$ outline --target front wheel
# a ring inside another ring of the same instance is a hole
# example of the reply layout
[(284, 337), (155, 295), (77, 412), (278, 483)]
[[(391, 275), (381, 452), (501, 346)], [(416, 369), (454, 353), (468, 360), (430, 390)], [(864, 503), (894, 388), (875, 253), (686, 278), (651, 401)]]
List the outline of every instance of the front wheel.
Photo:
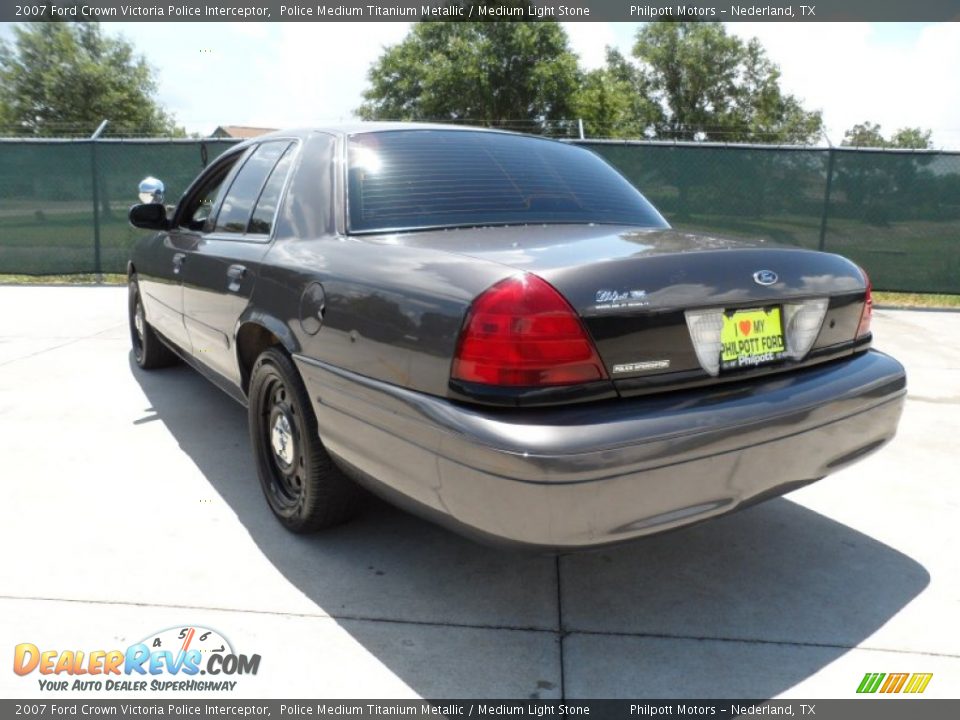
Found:
[(355, 515), (360, 489), (336, 467), (319, 438), (316, 420), (305, 388), (297, 370), (288, 356), (278, 348), (269, 348), (258, 357), (251, 374), (249, 397), (249, 428), (258, 474), (264, 494), (272, 511), (286, 528), (297, 533), (306, 533), (341, 523)]
[(135, 359), (139, 367), (146, 369), (151, 369), (168, 366), (176, 363), (178, 358), (158, 337), (156, 333), (146, 320), (137, 275), (133, 273), (128, 280), (128, 312), (131, 343)]

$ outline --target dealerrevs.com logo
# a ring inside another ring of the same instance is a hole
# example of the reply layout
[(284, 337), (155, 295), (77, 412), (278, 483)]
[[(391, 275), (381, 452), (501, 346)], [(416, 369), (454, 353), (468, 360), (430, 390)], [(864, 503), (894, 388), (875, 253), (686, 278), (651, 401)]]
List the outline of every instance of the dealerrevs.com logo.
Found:
[(879, 692), (884, 694), (901, 693), (913, 694), (923, 693), (933, 677), (933, 673), (871, 673), (867, 672), (864, 676), (856, 692), (870, 694)]
[(152, 634), (122, 650), (67, 650), (43, 649), (29, 642), (17, 644), (14, 651), (13, 672), (24, 677), (37, 673), (39, 688), (45, 691), (204, 691), (231, 691), (236, 688), (238, 676), (257, 675), (261, 659), (259, 654), (238, 654), (225, 636), (209, 628), (199, 626), (171, 627)]

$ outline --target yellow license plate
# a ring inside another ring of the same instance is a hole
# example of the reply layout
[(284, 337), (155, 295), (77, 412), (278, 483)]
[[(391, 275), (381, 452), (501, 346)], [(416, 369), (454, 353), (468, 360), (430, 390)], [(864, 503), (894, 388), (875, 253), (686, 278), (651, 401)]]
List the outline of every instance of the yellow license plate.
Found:
[(721, 335), (721, 368), (730, 369), (755, 366), (779, 360), (784, 356), (785, 348), (780, 307), (765, 309), (740, 310), (724, 314)]

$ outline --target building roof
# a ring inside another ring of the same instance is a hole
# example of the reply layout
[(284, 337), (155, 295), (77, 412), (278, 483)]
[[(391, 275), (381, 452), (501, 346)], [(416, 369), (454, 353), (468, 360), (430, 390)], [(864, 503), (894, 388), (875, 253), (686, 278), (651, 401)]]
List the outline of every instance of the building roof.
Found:
[(211, 135), (211, 137), (249, 139), (275, 131), (275, 128), (269, 128), (242, 126), (225, 125), (227, 126), (218, 126)]

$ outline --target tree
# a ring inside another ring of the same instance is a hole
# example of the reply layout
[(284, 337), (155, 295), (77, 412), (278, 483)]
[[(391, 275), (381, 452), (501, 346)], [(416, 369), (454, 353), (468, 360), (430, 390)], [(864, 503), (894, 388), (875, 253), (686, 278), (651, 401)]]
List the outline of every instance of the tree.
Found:
[(91, 134), (105, 118), (110, 121), (109, 134), (184, 134), (155, 101), (156, 87), (152, 69), (125, 39), (103, 36), (98, 23), (36, 22), (13, 26), (13, 44), (0, 41), (0, 121), (6, 131), (17, 135), (50, 136), (79, 133)]
[(897, 130), (891, 138), (890, 142), (892, 147), (900, 148), (919, 149), (928, 149), (934, 147), (931, 139), (932, 131), (928, 129), (926, 130), (917, 127), (912, 128), (906, 127)]
[(889, 140), (885, 139), (881, 132), (881, 125), (867, 121), (863, 123), (858, 123), (844, 133), (844, 138), (841, 144), (845, 146), (860, 147), (894, 148), (913, 149), (927, 149), (932, 147), (932, 130), (915, 127), (905, 127), (896, 131)]
[(583, 120), (586, 134), (592, 137), (625, 137), (640, 138), (650, 135), (657, 122), (663, 116), (660, 107), (649, 99), (645, 78), (618, 50), (607, 47), (605, 66), (586, 73), (573, 101), (576, 117)]
[(780, 87), (780, 69), (771, 62), (757, 39), (745, 42), (729, 34), (721, 23), (666, 20), (649, 23), (638, 29), (633, 52), (639, 63), (649, 98), (658, 103), (662, 111), (654, 126), (656, 135), (670, 139), (691, 140), (698, 139), (736, 142), (753, 141), (814, 142), (821, 134), (822, 120), (820, 111), (806, 111), (794, 96), (783, 93)]
[(489, 126), (544, 131), (557, 120), (570, 120), (572, 116), (572, 98), (580, 79), (576, 56), (570, 52), (565, 31), (557, 22), (459, 22), (417, 22), (402, 42), (386, 49), (367, 74), (371, 85), (364, 93), (365, 101), (357, 111), (363, 119), (462, 121)]
[(859, 147), (887, 147), (887, 142), (882, 135), (880, 125), (868, 121), (864, 123), (858, 123), (844, 133), (844, 138), (840, 144), (844, 146)]

